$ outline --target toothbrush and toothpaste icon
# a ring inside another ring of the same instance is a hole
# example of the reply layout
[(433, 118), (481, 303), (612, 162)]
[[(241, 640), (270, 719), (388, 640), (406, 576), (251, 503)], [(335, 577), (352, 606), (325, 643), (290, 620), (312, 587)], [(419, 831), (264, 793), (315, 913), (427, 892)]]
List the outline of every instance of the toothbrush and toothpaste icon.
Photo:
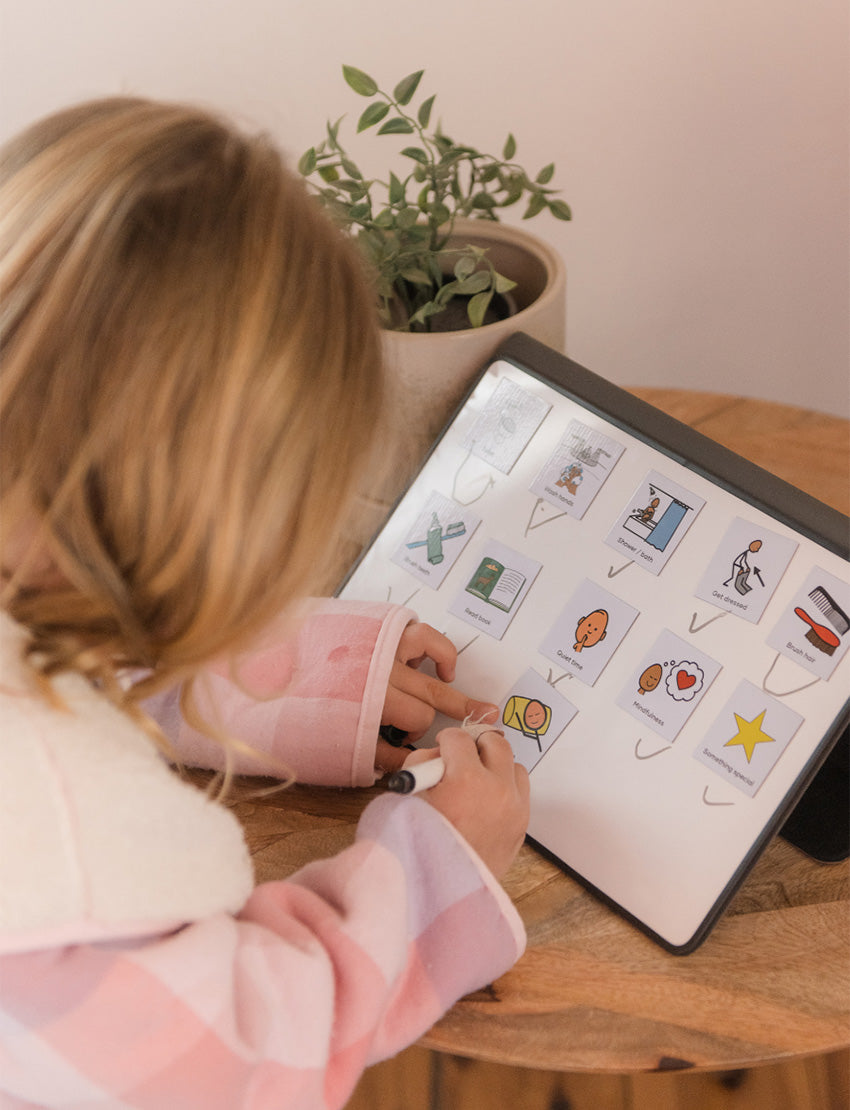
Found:
[(467, 530), (464, 522), (451, 523), (443, 530), (436, 513), (432, 513), (432, 520), (425, 538), (406, 543), (408, 549), (426, 547), (428, 560), (431, 564), (436, 565), (443, 561), (444, 555), (442, 545), (444, 541), (449, 540), (463, 536)]

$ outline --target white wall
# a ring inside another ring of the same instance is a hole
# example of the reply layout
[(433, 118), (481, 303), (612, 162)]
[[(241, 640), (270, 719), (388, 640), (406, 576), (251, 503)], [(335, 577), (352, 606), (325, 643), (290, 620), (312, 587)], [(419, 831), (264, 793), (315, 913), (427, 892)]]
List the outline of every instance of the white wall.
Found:
[(848, 155), (848, 11), (846, 0), (430, 0), (430, 4), (360, 0), (0, 0), (0, 139), (52, 108), (80, 98), (122, 91), (194, 100), (226, 108), (246, 122), (271, 129), (295, 158), (323, 134), (325, 120), (347, 112), (354, 120), (365, 103), (350, 93), (339, 74), (342, 61), (367, 69), (388, 88), (413, 69), (426, 68), (422, 89), (438, 93), (437, 107), (449, 134), (498, 152), (508, 129), (517, 134), (520, 160), (535, 172), (552, 159), (575, 221), (561, 225), (543, 214), (527, 227), (560, 248), (568, 269), (568, 350), (572, 357), (621, 384), (673, 385), (758, 396), (844, 414), (850, 412), (848, 313), (850, 294)]

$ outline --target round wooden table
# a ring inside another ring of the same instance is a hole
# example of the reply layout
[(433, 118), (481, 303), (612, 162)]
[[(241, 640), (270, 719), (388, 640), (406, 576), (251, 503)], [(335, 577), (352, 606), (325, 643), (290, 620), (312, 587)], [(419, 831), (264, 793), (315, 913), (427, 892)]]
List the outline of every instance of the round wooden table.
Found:
[[(526, 845), (504, 881), (528, 928), (528, 951), (512, 970), (488, 988), (462, 1000), (422, 1039), (423, 1046), (462, 1056), (548, 1070), (633, 1072), (672, 1068), (736, 1069), (798, 1055), (827, 1052), (850, 1044), (850, 864), (817, 864), (779, 837), (768, 848), (703, 946), (687, 957), (669, 955)], [(850, 438), (847, 421), (783, 405), (711, 394), (636, 388), (634, 393), (843, 512), (850, 508)], [(351, 842), (359, 813), (377, 790), (343, 791), (298, 786), (270, 797), (236, 802), (260, 881), (285, 877), (310, 860), (337, 852)]]

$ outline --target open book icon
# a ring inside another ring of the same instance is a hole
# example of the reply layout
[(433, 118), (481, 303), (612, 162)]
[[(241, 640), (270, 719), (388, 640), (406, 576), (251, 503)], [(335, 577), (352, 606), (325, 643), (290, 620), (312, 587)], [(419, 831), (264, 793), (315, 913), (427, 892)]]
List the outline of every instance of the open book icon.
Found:
[(519, 571), (506, 567), (496, 559), (484, 557), (466, 588), (466, 592), (506, 612), (510, 610), (526, 581), (526, 577)]

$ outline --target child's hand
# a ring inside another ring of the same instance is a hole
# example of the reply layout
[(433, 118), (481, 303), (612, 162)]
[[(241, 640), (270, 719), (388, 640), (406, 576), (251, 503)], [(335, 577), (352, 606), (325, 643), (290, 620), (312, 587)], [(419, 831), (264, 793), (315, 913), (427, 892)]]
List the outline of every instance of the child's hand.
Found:
[[(515, 858), (524, 838), (529, 818), (529, 781), (526, 769), (515, 761), (510, 745), (501, 733), (494, 731), (482, 733), (477, 742), (461, 728), (447, 728), (438, 734), (439, 752), (446, 765), (445, 774), (438, 784), (419, 795), (442, 813), (474, 849), (498, 879), (502, 878)], [(407, 766), (438, 754), (434, 748), (409, 757)]]
[[(454, 680), (457, 652), (450, 640), (428, 624), (414, 621), (407, 626), (400, 639), (390, 677), (381, 720), (382, 725), (391, 725), (407, 733), (411, 743), (422, 737), (431, 725), (437, 711), (459, 721), (472, 714), (476, 720), (496, 720), (499, 707), (469, 697), (449, 684)], [(379, 740), (377, 763), (386, 770), (397, 769), (408, 754), (404, 749), (400, 751)], [(431, 659), (436, 666), (436, 677), (418, 670), (425, 659)]]

